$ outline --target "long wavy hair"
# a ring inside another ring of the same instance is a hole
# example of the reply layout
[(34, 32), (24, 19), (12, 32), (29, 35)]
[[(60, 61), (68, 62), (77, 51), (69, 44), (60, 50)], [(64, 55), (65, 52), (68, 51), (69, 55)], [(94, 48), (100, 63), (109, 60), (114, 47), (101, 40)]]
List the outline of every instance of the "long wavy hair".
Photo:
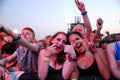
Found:
[[(64, 49), (58, 54), (57, 55), (57, 59), (54, 61), (59, 64), (63, 64), (65, 60), (65, 57), (66, 53), (64, 53)], [(57, 35), (62, 34), (66, 36), (67, 37), (66, 33), (61, 31), (62, 32), (58, 32), (53, 35), (50, 41), (50, 45), (52, 45), (52, 41)], [(66, 43), (67, 43), (67, 42), (66, 41)]]

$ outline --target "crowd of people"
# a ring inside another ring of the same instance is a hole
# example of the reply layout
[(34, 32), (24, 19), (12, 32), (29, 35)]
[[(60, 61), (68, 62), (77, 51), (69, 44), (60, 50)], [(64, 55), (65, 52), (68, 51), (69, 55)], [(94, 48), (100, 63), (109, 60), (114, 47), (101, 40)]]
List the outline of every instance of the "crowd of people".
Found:
[(0, 80), (120, 80), (120, 33), (118, 33), (114, 34), (114, 36), (107, 31), (106, 32), (107, 36), (103, 38), (103, 34), (100, 32), (103, 27), (103, 20), (99, 17), (96, 21), (96, 25), (97, 29), (96, 30), (92, 30), (92, 28), (84, 3), (78, 0), (75, 0), (76, 5), (79, 10), (81, 13), (84, 23), (84, 25), (78, 24), (74, 26), (71, 32), (67, 33), (66, 33), (62, 31), (58, 31), (53, 35), (49, 35), (44, 37), (44, 39), (41, 39), (37, 41), (35, 38), (35, 34), (34, 30), (30, 27), (24, 27), (21, 32), (20, 34), (17, 34), (3, 25), (1, 23), (0, 28)]

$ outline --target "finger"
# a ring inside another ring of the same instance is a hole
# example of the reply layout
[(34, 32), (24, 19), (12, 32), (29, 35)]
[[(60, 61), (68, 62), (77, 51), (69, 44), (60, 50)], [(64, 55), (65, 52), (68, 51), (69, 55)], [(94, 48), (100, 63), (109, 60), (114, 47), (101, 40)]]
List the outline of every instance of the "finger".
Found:
[(51, 48), (55, 49), (58, 48), (56, 47), (58, 46), (55, 46)]
[(58, 47), (54, 44), (52, 44), (52, 45), (48, 47), (48, 49), (52, 49)]
[(77, 0), (75, 0), (75, 3), (77, 3)]
[(76, 5), (79, 5), (79, 1), (77, 0), (75, 0)]
[(51, 47), (56, 47), (56, 44), (52, 44), (54, 45), (51, 45)]

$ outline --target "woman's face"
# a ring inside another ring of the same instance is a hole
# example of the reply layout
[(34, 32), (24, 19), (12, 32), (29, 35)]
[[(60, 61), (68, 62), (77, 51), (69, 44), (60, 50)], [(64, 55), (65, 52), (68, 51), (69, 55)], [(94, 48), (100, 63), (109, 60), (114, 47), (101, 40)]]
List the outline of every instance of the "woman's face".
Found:
[(68, 39), (69, 40), (69, 44), (70, 42), (71, 44), (77, 53), (81, 53), (80, 54), (85, 52), (86, 50), (85, 45), (84, 47), (83, 41), (79, 35), (75, 34), (71, 34)]
[(67, 39), (66, 35), (62, 34), (58, 34), (55, 38), (53, 38), (51, 42), (52, 42), (53, 45), (55, 45), (57, 52), (61, 52), (64, 48), (65, 44), (66, 46)]
[(32, 41), (34, 38), (33, 37), (33, 33), (29, 30), (23, 30), (21, 34), (21, 37), (25, 38), (27, 41), (32, 42)]

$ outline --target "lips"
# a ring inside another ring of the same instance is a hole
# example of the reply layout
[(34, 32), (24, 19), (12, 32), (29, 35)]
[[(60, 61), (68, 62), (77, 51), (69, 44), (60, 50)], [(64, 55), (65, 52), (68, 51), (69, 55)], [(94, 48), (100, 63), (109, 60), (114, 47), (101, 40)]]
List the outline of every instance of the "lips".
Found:
[(60, 52), (63, 48), (64, 47), (58, 46), (56, 44), (55, 48), (56, 46), (56, 51)]
[(59, 49), (63, 48), (61, 47), (60, 47), (56, 45), (57, 46), (53, 46)]
[(82, 45), (82, 43), (77, 43), (75, 48), (77, 48), (77, 49), (81, 47)]

